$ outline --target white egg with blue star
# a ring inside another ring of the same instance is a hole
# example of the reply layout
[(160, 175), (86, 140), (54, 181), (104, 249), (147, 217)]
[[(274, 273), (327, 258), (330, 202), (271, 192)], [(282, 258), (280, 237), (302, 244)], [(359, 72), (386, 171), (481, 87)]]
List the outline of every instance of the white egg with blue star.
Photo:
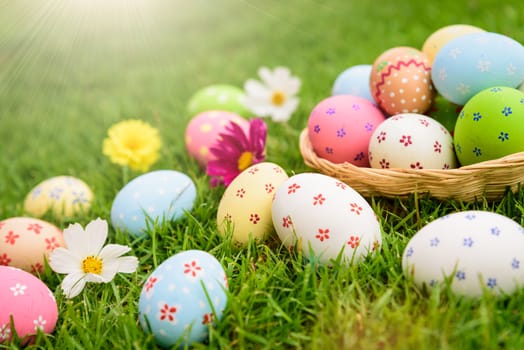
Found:
[(413, 279), (418, 286), (433, 286), (449, 283), (452, 291), (457, 294), (472, 297), (479, 297), (485, 292), (489, 292), (495, 295), (506, 294), (511, 294), (524, 284), (524, 228), (516, 222), (505, 216), (493, 212), (472, 210), (449, 214), (427, 224), (410, 239), (403, 253), (402, 263), (405, 275)]
[(178, 253), (161, 263), (146, 280), (140, 295), (138, 307), (140, 324), (145, 332), (152, 333), (157, 344), (163, 347), (182, 346), (190, 346), (193, 342), (203, 342), (208, 335), (209, 327), (213, 327), (214, 323), (220, 321), (227, 303), (227, 277), (221, 264), (214, 256), (207, 252), (199, 250), (189, 250)]
[(111, 210), (111, 221), (113, 226), (134, 236), (146, 236), (148, 230), (156, 223), (161, 223), (165, 221), (175, 221), (185, 216), (185, 213), (192, 210), (196, 197), (196, 187), (192, 179), (184, 173), (173, 170), (157, 170), (139, 176), (125, 185), (116, 196), (113, 202)]

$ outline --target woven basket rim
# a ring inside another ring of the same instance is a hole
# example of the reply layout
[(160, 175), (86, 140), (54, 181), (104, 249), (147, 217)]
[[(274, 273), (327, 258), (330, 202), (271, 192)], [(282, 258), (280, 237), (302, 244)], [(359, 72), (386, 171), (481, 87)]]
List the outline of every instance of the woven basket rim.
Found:
[(519, 152), (502, 157), (452, 169), (426, 169), (394, 168), (382, 169), (356, 166), (348, 162), (338, 164), (317, 156), (310, 141), (307, 127), (300, 133), (299, 144), (301, 153), (306, 165), (320, 172), (337, 178), (348, 184), (365, 196), (404, 197), (416, 192), (421, 193), (427, 193), (432, 197), (443, 199), (456, 199), (466, 201), (471, 201), (484, 198), (490, 200), (498, 199), (505, 193), (508, 188), (513, 191), (517, 190), (521, 183), (524, 183), (524, 152)]

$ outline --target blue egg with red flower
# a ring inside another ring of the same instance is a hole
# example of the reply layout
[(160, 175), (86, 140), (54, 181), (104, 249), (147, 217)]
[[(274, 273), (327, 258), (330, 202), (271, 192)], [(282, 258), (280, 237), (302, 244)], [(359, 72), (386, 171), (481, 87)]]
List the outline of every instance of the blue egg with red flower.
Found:
[(163, 347), (184, 346), (189, 346), (193, 343), (205, 341), (209, 333), (209, 329), (221, 320), (228, 300), (227, 291), (227, 277), (221, 264), (214, 256), (207, 252), (199, 250), (189, 250), (178, 253), (161, 263), (146, 280), (141, 292), (138, 306), (140, 323), (144, 331), (153, 335), (157, 344)]

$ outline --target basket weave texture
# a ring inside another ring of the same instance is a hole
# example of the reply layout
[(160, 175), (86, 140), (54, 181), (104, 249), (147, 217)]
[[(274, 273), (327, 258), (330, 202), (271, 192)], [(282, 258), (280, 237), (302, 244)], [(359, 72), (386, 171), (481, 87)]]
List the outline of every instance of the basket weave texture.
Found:
[(468, 202), (484, 198), (488, 200), (500, 199), (508, 188), (514, 192), (519, 188), (519, 184), (524, 182), (524, 152), (515, 153), (498, 159), (486, 161), (454, 169), (403, 169), (398, 168), (382, 169), (358, 167), (348, 162), (337, 164), (317, 156), (310, 142), (307, 128), (300, 133), (299, 145), (302, 156), (306, 165), (324, 174), (337, 178), (350, 186), (365, 197), (375, 196), (384, 197), (405, 197), (413, 193), (428, 193), (430, 197), (441, 199), (454, 199)]

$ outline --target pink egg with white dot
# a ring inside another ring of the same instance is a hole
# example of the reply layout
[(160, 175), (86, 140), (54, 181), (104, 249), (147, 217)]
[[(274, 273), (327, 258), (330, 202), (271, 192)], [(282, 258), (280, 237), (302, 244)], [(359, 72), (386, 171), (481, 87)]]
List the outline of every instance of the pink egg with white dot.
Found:
[(52, 292), (41, 280), (29, 273), (14, 267), (0, 265), (0, 344), (11, 342), (16, 330), (16, 335), (19, 337), (24, 345), (33, 341), (34, 337), (39, 331), (49, 334), (54, 330), (58, 317), (58, 310), (56, 301)]
[(385, 119), (383, 113), (367, 99), (358, 96), (348, 95), (335, 95), (327, 98), (318, 103), (311, 113), (308, 122), (308, 134), (315, 153), (320, 157), (335, 163), (341, 163), (348, 162), (360, 167), (369, 167), (368, 152), (368, 147), (371, 136), (374, 131)]
[(452, 137), (447, 129), (437, 121), (424, 115), (415, 113), (402, 113), (389, 118), (374, 131), (369, 144), (369, 158), (371, 167), (376, 168), (436, 169), (444, 169), (455, 168), (457, 164)]
[(213, 159), (210, 149), (219, 138), (219, 134), (224, 132), (227, 125), (233, 122), (237, 124), (246, 132), (249, 130), (249, 122), (238, 114), (226, 111), (214, 110), (200, 113), (193, 117), (186, 127), (185, 134), (185, 142), (186, 148), (190, 156), (198, 161), (201, 166), (205, 168), (209, 160)]

